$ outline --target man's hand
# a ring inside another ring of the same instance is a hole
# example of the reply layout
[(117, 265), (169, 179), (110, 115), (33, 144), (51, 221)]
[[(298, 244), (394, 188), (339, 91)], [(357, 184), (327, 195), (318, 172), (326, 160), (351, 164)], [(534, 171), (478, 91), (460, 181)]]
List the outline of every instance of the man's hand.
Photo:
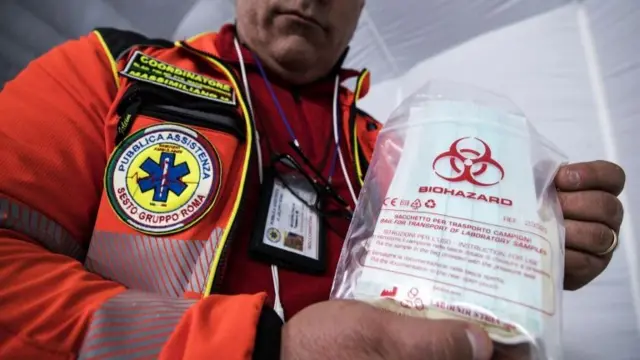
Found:
[(427, 359), (450, 360), (490, 360), (493, 351), (492, 344), (488, 336), (481, 328), (465, 322), (442, 320), (429, 320), (399, 315), (356, 301), (336, 300), (316, 304), (304, 309), (284, 325), (281, 352), (281, 360), (312, 360), (321, 359), (344, 360), (422, 360)]
[(564, 288), (568, 290), (576, 290), (587, 284), (600, 274), (607, 266), (612, 256), (611, 251), (603, 255), (613, 245), (619, 231), (623, 217), (623, 206), (617, 197), (623, 189), (625, 181), (625, 173), (620, 167), (612, 163), (604, 161), (571, 164), (561, 168), (555, 179), (557, 189), (565, 220), (566, 236), (565, 273)]

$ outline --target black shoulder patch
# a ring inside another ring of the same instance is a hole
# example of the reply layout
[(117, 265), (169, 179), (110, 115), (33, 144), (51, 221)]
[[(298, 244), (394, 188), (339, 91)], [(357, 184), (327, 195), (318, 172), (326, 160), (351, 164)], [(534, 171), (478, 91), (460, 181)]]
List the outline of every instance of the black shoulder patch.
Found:
[(136, 50), (130, 57), (128, 62), (124, 69), (118, 73), (129, 78), (159, 86), (189, 95), (230, 105), (236, 105), (236, 97), (233, 88), (230, 84), (181, 68), (148, 55)]
[(134, 46), (148, 46), (166, 48), (170, 48), (174, 46), (174, 43), (168, 40), (160, 39), (151, 39), (141, 34), (131, 31), (121, 30), (113, 28), (96, 28), (94, 31), (98, 32), (102, 38), (113, 59), (117, 61), (123, 56), (127, 54), (130, 49)]

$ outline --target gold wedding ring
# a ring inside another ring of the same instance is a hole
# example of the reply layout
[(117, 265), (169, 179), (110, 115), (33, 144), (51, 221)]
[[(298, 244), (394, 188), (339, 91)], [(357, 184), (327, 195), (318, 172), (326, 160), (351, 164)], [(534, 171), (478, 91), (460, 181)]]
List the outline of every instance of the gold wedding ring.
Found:
[(617, 233), (612, 229), (610, 229), (613, 235), (613, 240), (611, 244), (606, 250), (602, 252), (597, 254), (599, 256), (603, 256), (607, 255), (612, 252), (617, 248), (619, 242)]

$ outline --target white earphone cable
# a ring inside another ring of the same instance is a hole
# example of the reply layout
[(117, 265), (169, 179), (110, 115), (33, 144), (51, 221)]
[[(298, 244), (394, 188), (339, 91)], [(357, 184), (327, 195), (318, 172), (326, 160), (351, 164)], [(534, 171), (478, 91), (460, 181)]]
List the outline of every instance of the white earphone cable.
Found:
[[(255, 122), (255, 114), (253, 108), (250, 92), (246, 69), (244, 62), (244, 58), (237, 38), (234, 38), (234, 45), (239, 61), (242, 79), (246, 95), (248, 105), (251, 116)], [(283, 321), (285, 320), (284, 313), (284, 309), (281, 303), (278, 268), (276, 265), (271, 265), (271, 269), (274, 293), (274, 310)], [(255, 136), (258, 165), (259, 181), (261, 185), (263, 182), (263, 170), (262, 155), (260, 141), (260, 135), (254, 123), (254, 132)]]
[[(336, 75), (333, 98), (333, 129), (336, 148), (341, 165), (341, 169), (348, 187), (355, 206), (357, 199), (354, 189), (347, 172), (343, 155), (339, 145), (338, 106), (339, 85), (340, 81), (339, 76)], [(254, 113), (246, 70), (240, 45), (236, 37), (234, 43), (235, 48), (239, 61), (242, 79), (246, 95), (248, 105), (251, 116), (255, 121)], [(274, 310), (284, 322), (284, 309), (281, 302), (280, 295), (280, 289), (278, 267), (275, 265), (271, 265), (271, 269), (274, 292)], [(256, 144), (260, 185), (263, 183), (263, 171), (262, 156), (260, 144), (260, 137), (257, 128), (254, 129)]]
[[(237, 38), (234, 38), (234, 42), (235, 48), (239, 61), (241, 72), (242, 79), (246, 95), (248, 105), (251, 116), (255, 123), (255, 114), (253, 108), (249, 85), (245, 66), (244, 62), (244, 58)], [(256, 144), (259, 176), (260, 184), (262, 184), (263, 180), (262, 156), (261, 151), (260, 140), (260, 136), (258, 131), (254, 123), (254, 135), (256, 139)]]
[[(351, 197), (355, 206), (357, 202), (357, 197), (354, 190), (353, 185), (352, 185), (347, 171), (345, 161), (339, 144), (338, 107), (339, 81), (339, 76), (336, 76), (334, 88), (333, 103), (333, 125), (334, 139), (339, 158), (340, 163), (342, 172), (349, 190)], [(352, 146), (356, 146), (355, 144)]]

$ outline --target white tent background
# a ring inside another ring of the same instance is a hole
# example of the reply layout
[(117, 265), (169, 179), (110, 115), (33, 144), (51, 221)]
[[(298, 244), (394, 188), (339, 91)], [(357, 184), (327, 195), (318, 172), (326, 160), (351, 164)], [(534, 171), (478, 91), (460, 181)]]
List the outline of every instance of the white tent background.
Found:
[[(372, 69), (373, 92), (361, 103), (365, 109), (383, 121), (401, 99), (429, 79), (447, 79), (479, 86), (506, 95), (522, 108), (542, 133), (562, 148), (574, 161), (608, 159), (620, 163), (628, 173), (628, 185), (623, 197), (626, 207), (626, 222), (622, 231), (621, 246), (608, 270), (593, 284), (576, 293), (565, 293), (565, 342), (567, 359), (640, 359), (640, 281), (637, 215), (640, 211), (640, 188), (633, 187), (640, 181), (640, 165), (635, 152), (640, 149), (640, 1), (636, 0), (368, 0), (347, 62), (351, 67)], [(0, 0), (0, 85), (12, 78), (27, 62), (63, 41), (86, 33), (96, 26), (110, 26), (142, 32), (150, 36), (178, 39), (217, 28), (223, 23), (233, 19), (233, 0), (56, 0)]]

